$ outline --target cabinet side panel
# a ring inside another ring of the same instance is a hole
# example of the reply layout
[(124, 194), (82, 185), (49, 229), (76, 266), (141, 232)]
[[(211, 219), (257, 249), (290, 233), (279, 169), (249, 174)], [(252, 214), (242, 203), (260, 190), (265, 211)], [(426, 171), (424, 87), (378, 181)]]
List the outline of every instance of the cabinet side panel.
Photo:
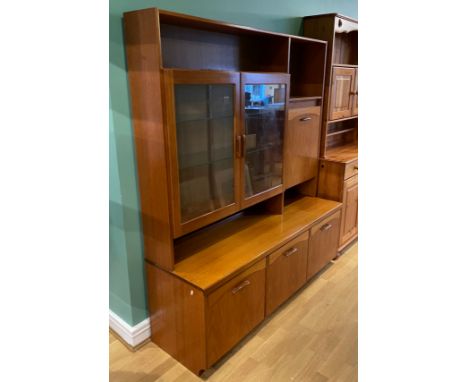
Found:
[(199, 374), (201, 370), (206, 370), (205, 331), (205, 302), (203, 293), (175, 276), (147, 263), (146, 266), (151, 328), (151, 340), (194, 373)]
[(174, 260), (168, 199), (166, 157), (165, 153), (160, 80), (160, 54), (158, 17), (156, 9), (143, 10), (124, 14), (125, 39), (132, 112), (132, 118), (138, 166), (140, 195), (145, 247), (145, 258), (167, 270), (173, 269)]

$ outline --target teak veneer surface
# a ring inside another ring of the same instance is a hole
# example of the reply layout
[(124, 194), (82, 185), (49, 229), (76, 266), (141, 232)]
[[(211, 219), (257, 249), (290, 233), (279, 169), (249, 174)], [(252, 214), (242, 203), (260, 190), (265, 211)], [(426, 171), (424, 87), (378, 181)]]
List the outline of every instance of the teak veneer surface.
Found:
[(324, 159), (337, 162), (346, 163), (352, 162), (358, 158), (358, 146), (355, 144), (348, 144), (350, 145), (339, 146), (332, 148), (328, 148)]
[(281, 246), (298, 234), (308, 229), (315, 223), (341, 207), (341, 203), (334, 201), (311, 197), (304, 197), (286, 206), (283, 215), (257, 215), (243, 214), (200, 232), (177, 243), (175, 247), (176, 256), (181, 260), (175, 264), (174, 274), (195, 286), (205, 291), (209, 290), (234, 275)]

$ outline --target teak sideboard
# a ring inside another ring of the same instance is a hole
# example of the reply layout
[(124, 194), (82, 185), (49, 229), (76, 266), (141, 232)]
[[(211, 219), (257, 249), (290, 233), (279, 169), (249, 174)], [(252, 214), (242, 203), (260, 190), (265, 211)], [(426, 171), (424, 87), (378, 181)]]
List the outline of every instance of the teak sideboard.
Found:
[(214, 364), (254, 328), (337, 256), (342, 222), (342, 205), (340, 201), (317, 197), (319, 179), (324, 91), (327, 60), (327, 41), (269, 32), (152, 8), (124, 13), (125, 39), (142, 214), (148, 299), (153, 341), (194, 373), (200, 374)]

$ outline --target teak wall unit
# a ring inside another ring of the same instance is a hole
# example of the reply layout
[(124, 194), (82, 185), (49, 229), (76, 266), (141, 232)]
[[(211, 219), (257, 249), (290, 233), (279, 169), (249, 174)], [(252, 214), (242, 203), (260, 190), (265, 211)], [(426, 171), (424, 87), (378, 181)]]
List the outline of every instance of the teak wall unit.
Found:
[(322, 107), (327, 46), (325, 41), (257, 30), (151, 8), (127, 13), (124, 17), (126, 48), (143, 222), (148, 297), (153, 341), (194, 373), (199, 374), (211, 366), (337, 255), (342, 203), (317, 197)]
[(323, 119), (321, 139), (321, 155), (318, 192), (318, 196), (342, 202), (343, 206), (343, 214), (340, 233), (340, 252), (357, 238), (358, 230), (358, 181), (357, 177), (358, 167), (358, 21), (338, 14), (326, 14), (304, 17), (304, 35), (309, 37), (322, 39), (328, 42), (328, 51), (326, 63), (325, 90), (323, 109)]

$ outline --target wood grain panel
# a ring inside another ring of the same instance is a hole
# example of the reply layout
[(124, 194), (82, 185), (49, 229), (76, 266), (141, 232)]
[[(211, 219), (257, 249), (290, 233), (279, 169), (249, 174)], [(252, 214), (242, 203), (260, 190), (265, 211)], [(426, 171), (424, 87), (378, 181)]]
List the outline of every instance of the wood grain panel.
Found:
[(205, 326), (205, 315), (204, 294), (178, 278), (152, 265), (147, 263), (146, 267), (148, 296), (150, 315), (152, 341), (196, 374), (206, 369)]
[(307, 231), (292, 240), (268, 256), (267, 278), (266, 301), (266, 315), (270, 315), (276, 308), (286, 300), (306, 282), (306, 270), (308, 250), (309, 232)]
[(240, 214), (216, 225), (197, 232), (197, 234), (180, 240), (174, 247), (179, 260), (176, 264), (173, 273), (203, 290), (211, 290), (228, 278), (236, 275), (249, 266), (278, 248), (286, 242), (309, 228), (325, 216), (341, 208), (341, 203), (333, 201), (310, 197), (304, 197), (284, 207), (284, 215), (258, 215)]
[(305, 102), (301, 103), (295, 102), (290, 104), (288, 114), (288, 121), (285, 132), (284, 141), (284, 178), (285, 188), (289, 188), (298, 184), (316, 177), (318, 172), (319, 142), (320, 138), (321, 106), (310, 106), (311, 102)]
[(244, 272), (227, 283), (208, 296), (207, 317), (207, 360), (209, 365), (213, 364), (264, 319), (265, 295), (265, 272), (266, 260), (263, 259)]
[(307, 279), (309, 279), (326, 266), (331, 260), (337, 256), (339, 241), (341, 217), (341, 212), (339, 211), (330, 216), (311, 228), (310, 235), (309, 249), (307, 267)]
[(125, 39), (132, 112), (132, 120), (137, 159), (141, 209), (142, 216), (145, 253), (145, 258), (162, 267), (169, 270), (173, 269), (173, 247), (169, 203), (165, 140), (162, 115), (160, 76), (160, 64), (159, 33), (158, 12), (155, 8), (141, 11), (125, 13), (124, 17)]

